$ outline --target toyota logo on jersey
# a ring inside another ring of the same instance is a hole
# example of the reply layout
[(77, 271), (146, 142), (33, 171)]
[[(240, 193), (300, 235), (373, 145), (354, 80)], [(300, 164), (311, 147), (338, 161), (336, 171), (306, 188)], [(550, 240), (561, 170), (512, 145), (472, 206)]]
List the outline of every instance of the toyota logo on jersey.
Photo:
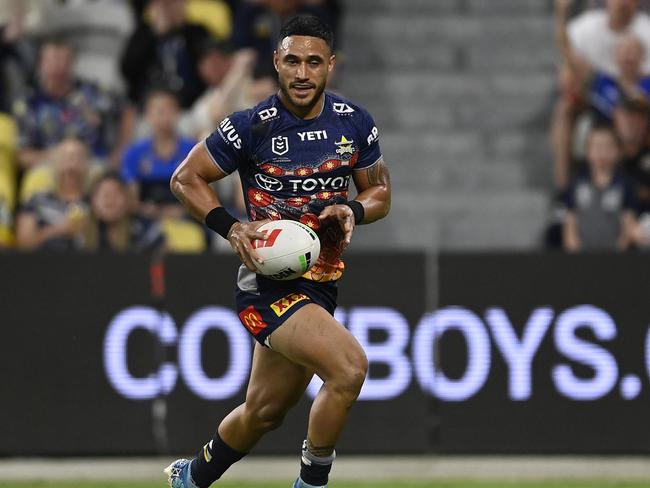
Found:
[(255, 175), (255, 180), (258, 185), (263, 189), (270, 191), (279, 191), (283, 189), (283, 185), (281, 181), (275, 178), (261, 174), (260, 172)]

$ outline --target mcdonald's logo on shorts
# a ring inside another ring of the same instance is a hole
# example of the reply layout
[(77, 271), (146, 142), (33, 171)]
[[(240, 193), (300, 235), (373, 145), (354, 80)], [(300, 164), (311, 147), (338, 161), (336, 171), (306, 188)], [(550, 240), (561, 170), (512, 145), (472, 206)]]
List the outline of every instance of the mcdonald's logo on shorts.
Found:
[(280, 317), (281, 316), (294, 305), (300, 301), (310, 299), (307, 295), (300, 293), (293, 293), (271, 304), (270, 306), (277, 316)]
[(268, 327), (268, 325), (262, 318), (259, 312), (251, 305), (239, 313), (239, 317), (244, 326), (255, 336), (256, 336), (264, 329)]

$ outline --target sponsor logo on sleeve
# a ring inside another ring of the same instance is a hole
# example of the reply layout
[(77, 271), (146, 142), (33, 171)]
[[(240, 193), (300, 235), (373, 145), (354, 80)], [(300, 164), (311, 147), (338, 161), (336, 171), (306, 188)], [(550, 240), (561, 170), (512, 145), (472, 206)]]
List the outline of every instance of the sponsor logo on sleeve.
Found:
[(242, 141), (234, 126), (227, 116), (219, 125), (219, 131), (223, 139), (227, 142), (232, 144), (237, 149), (242, 149)]
[(251, 305), (238, 314), (242, 323), (254, 336), (258, 335), (262, 330), (268, 327), (268, 325), (262, 318), (261, 314)]
[(271, 304), (270, 307), (279, 318), (298, 302), (309, 299), (307, 295), (300, 293), (292, 293)]
[(377, 127), (375, 127), (377, 126), (373, 127), (367, 139), (367, 144), (369, 145), (378, 140), (379, 136), (379, 133)]

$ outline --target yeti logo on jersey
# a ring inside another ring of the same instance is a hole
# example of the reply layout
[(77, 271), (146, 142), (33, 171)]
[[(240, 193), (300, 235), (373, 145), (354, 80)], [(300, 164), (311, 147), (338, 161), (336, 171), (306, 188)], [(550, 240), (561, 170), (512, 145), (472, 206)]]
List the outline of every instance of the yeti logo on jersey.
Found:
[(233, 143), (233, 146), (237, 149), (242, 149), (242, 141), (236, 130), (228, 117), (227, 117), (219, 124), (219, 131), (222, 137), (226, 142)]
[(348, 104), (344, 103), (333, 103), (333, 111), (339, 114), (346, 114), (353, 113), (354, 109), (349, 106)]
[(378, 140), (378, 130), (376, 126), (374, 126), (371, 131), (367, 139), (367, 144), (369, 145)]
[(338, 147), (335, 152), (340, 155), (349, 154), (354, 154), (354, 150), (352, 145), (354, 141), (352, 140), (348, 140), (343, 134), (340, 141), (334, 142)]
[(277, 116), (278, 111), (276, 107), (272, 107), (270, 108), (261, 110), (258, 114), (259, 116), (261, 121), (266, 121), (272, 118)]
[(272, 152), (280, 156), (286, 154), (289, 150), (289, 141), (287, 137), (283, 136), (278, 136), (273, 138), (272, 139)]
[(283, 186), (282, 182), (275, 178), (261, 174), (260, 172), (255, 175), (255, 180), (258, 185), (263, 189), (269, 191), (278, 191), (282, 190)]
[(315, 131), (299, 132), (297, 133), (300, 138), (302, 142), (308, 141), (323, 140), (328, 139), (326, 130), (319, 130)]

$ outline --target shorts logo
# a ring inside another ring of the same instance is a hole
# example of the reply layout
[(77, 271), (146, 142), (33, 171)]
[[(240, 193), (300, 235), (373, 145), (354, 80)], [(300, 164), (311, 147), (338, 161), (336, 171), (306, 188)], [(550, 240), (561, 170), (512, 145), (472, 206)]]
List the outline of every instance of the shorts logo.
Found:
[[(282, 231), (282, 229), (275, 229), (268, 235), (268, 239), (266, 240), (257, 239), (253, 241), (253, 248), (272, 247), (275, 243), (279, 235)], [(267, 231), (263, 231), (264, 234), (267, 234)]]
[(276, 107), (272, 107), (270, 108), (261, 110), (258, 114), (261, 120), (261, 121), (265, 121), (276, 116), (278, 111)]
[(239, 313), (239, 317), (243, 325), (255, 336), (256, 336), (264, 329), (268, 327), (268, 323), (264, 322), (259, 312), (251, 305)]
[(271, 304), (270, 306), (277, 316), (280, 317), (294, 305), (299, 302), (310, 298), (306, 295), (301, 293), (293, 293)]
[(272, 139), (272, 152), (278, 155), (282, 155), (286, 154), (289, 150), (289, 142), (287, 136), (278, 136), (273, 138)]
[(346, 114), (354, 112), (354, 109), (349, 106), (348, 104), (344, 103), (333, 103), (333, 108), (334, 112), (341, 114)]

